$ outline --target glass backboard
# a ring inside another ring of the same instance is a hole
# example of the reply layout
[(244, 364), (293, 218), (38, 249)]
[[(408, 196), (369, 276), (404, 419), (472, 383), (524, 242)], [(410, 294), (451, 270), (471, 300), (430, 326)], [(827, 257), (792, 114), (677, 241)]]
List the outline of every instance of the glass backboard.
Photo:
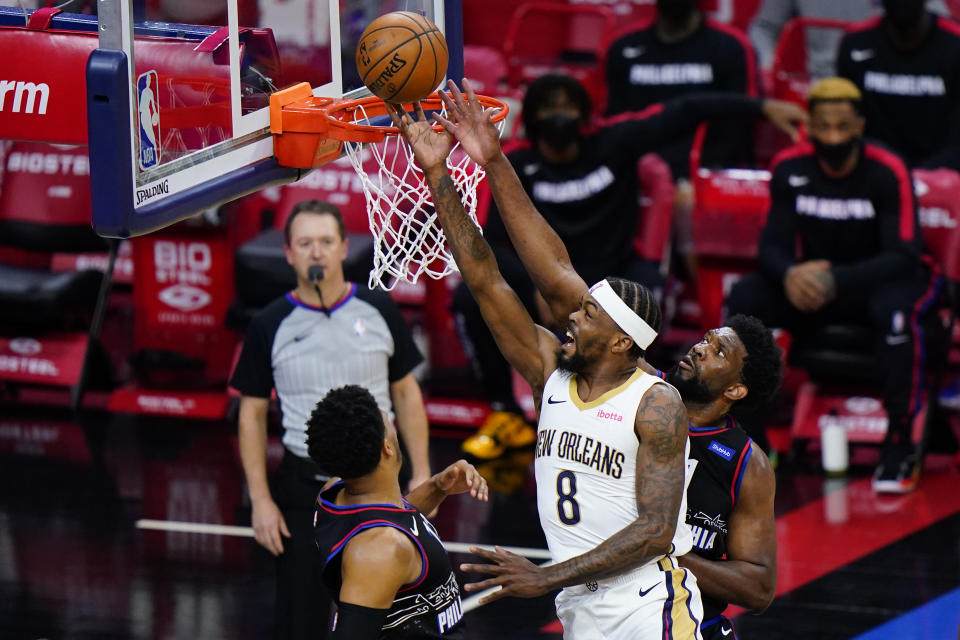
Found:
[(307, 80), (316, 95), (336, 98), (369, 96), (356, 71), (353, 53), (364, 27), (381, 14), (396, 10), (414, 11), (431, 18), (445, 33), (450, 51), (449, 78), (462, 76), (462, 30), (459, 0), (158, 0), (99, 0), (100, 47), (90, 57), (87, 67), (87, 92), (94, 226), (101, 235), (124, 237), (143, 234), (268, 185), (297, 180), (303, 171), (279, 167), (273, 159), (273, 142), (269, 132), (269, 95), (282, 88)]

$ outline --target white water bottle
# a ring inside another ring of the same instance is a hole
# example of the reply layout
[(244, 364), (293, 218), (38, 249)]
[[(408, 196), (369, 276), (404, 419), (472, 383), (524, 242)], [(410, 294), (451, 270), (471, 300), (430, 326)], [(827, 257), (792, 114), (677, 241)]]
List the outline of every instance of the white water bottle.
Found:
[(831, 477), (841, 476), (846, 473), (849, 461), (848, 443), (846, 429), (837, 418), (833, 411), (830, 416), (821, 422), (821, 447), (822, 465), (826, 474)]

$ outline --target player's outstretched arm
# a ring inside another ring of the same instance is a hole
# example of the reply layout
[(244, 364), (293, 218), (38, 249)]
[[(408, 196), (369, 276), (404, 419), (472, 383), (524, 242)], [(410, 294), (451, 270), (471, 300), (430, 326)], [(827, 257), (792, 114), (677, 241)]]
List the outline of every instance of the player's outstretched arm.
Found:
[(652, 149), (691, 132), (702, 122), (740, 117), (765, 117), (775, 126), (796, 142), (799, 138), (799, 126), (806, 124), (808, 120), (806, 112), (794, 103), (773, 99), (759, 99), (732, 92), (702, 92), (677, 97), (638, 112), (621, 114), (604, 122), (605, 127), (616, 127), (617, 138), (639, 149)]
[(774, 511), (775, 477), (769, 461), (761, 449), (753, 443), (753, 451), (744, 474), (739, 495), (728, 524), (727, 560), (714, 561), (689, 553), (679, 558), (680, 564), (693, 572), (703, 594), (752, 610), (761, 611), (768, 607), (775, 595), (777, 579), (777, 547)]
[(551, 333), (536, 325), (516, 294), (503, 278), (493, 253), (474, 222), (466, 214), (458, 191), (446, 166), (446, 160), (451, 148), (451, 136), (433, 130), (418, 103), (416, 109), (418, 120), (414, 120), (398, 106), (392, 105), (389, 111), (392, 119), (412, 148), (417, 162), (423, 171), (432, 195), (437, 215), (454, 258), (464, 280), (478, 304), (485, 321), (505, 358), (529, 382), (538, 400), (546, 379), (555, 367), (558, 341)]
[(399, 588), (416, 580), (422, 570), (422, 561), (419, 554), (405, 534), (392, 527), (373, 527), (356, 535), (347, 544), (343, 551), (341, 570), (342, 582), (339, 597), (341, 603), (332, 640), (375, 640), (381, 636), (382, 627)]
[(450, 119), (434, 116), (460, 143), (461, 147), (476, 162), (485, 169), (492, 193), (511, 241), (535, 285), (548, 303), (555, 318), (562, 323), (568, 315), (579, 307), (579, 300), (589, 287), (573, 268), (567, 251), (560, 237), (537, 210), (524, 189), (510, 162), (502, 152), (497, 129), (491, 120), (490, 113), (478, 100), (468, 80), (464, 78), (462, 93), (453, 81), (448, 81), (449, 95), (441, 91)]
[(635, 427), (640, 443), (637, 455), (636, 500), (639, 518), (592, 550), (556, 565), (538, 566), (520, 557), (501, 550), (491, 552), (476, 548), (470, 550), (492, 563), (484, 565), (476, 564), (461, 564), (462, 571), (492, 574), (496, 577), (464, 586), (466, 591), (474, 591), (496, 587), (503, 587), (480, 600), (482, 604), (507, 596), (534, 597), (555, 589), (622, 574), (668, 552), (674, 535), (685, 485), (685, 448), (687, 437), (687, 412), (676, 390), (665, 384), (655, 384), (644, 396), (637, 414)]
[(461, 459), (452, 464), (415, 488), (405, 498), (423, 514), (428, 514), (438, 507), (445, 497), (469, 491), (470, 495), (480, 501), (487, 501), (489, 493), (486, 480), (481, 476), (474, 466)]

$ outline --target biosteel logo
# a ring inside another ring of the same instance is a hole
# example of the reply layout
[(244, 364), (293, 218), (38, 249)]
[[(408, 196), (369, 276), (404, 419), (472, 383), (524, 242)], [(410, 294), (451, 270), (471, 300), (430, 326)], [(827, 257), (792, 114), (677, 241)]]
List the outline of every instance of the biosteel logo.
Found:
[(32, 114), (36, 105), (38, 115), (46, 114), (50, 91), (49, 86), (45, 83), (37, 83), (13, 80), (0, 80), (0, 111), (7, 110), (7, 96), (12, 93), (12, 99), (8, 110), (13, 113), (21, 113)]

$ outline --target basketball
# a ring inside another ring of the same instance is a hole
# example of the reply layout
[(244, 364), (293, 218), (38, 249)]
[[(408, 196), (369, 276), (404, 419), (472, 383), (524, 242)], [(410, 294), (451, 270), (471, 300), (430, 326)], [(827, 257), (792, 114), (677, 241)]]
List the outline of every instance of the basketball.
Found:
[(407, 103), (423, 99), (435, 90), (446, 75), (448, 60), (448, 50), (444, 36), (435, 24), (425, 17), (414, 12), (396, 11), (384, 15), (371, 22), (364, 31), (359, 41), (356, 54), (356, 65), (362, 81), (375, 96), (392, 103)]

